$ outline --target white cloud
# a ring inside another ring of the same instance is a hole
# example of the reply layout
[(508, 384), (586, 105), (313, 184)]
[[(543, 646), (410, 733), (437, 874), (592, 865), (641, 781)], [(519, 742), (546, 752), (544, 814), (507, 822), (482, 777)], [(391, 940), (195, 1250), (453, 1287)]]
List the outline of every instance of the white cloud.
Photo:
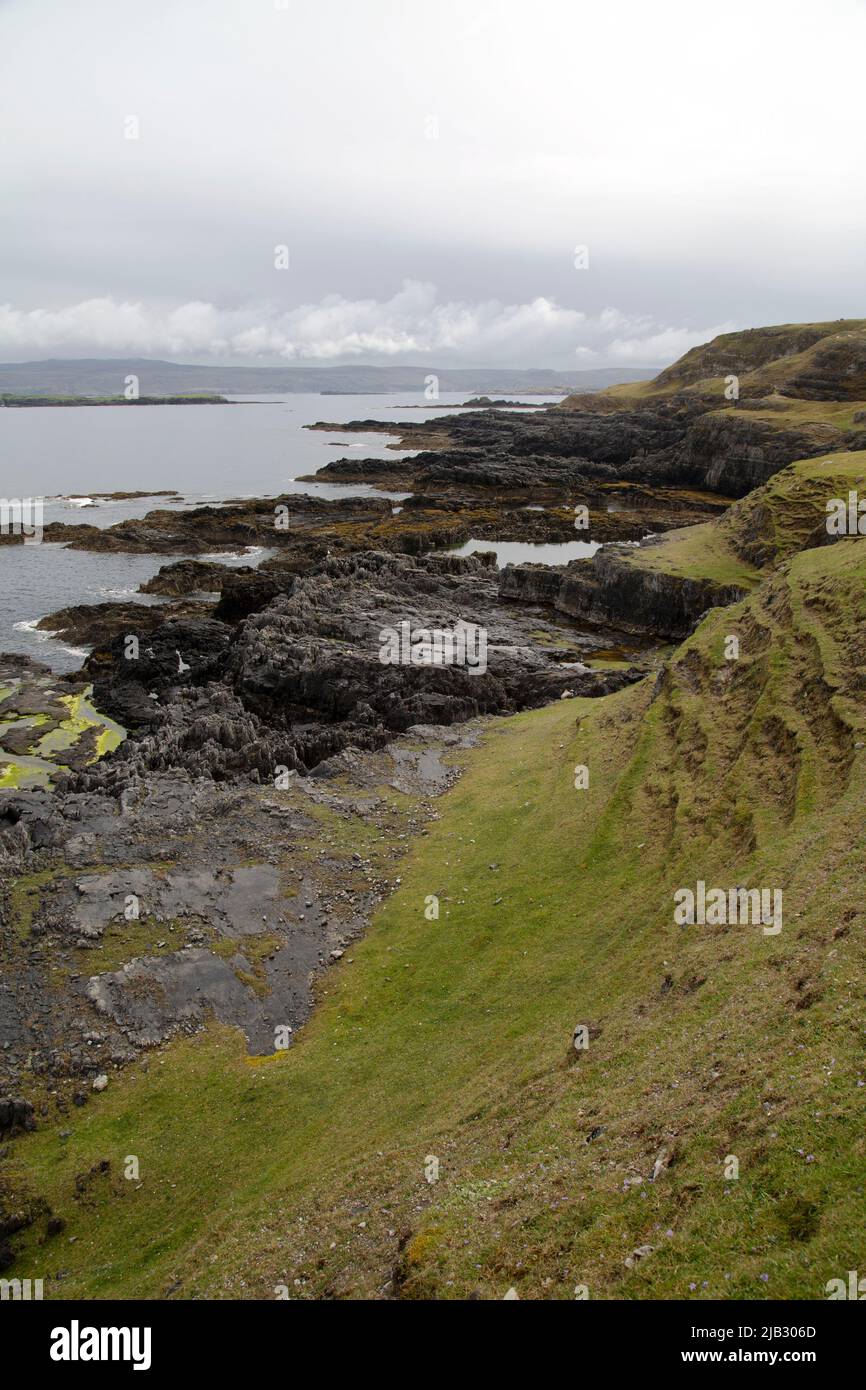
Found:
[(678, 328), (670, 327), (625, 339), (615, 339), (606, 346), (609, 357), (617, 362), (666, 364), (674, 361), (693, 347), (706, 342), (718, 335), (734, 331), (738, 327), (732, 320), (697, 332), (683, 327)]
[(420, 360), (454, 363), (532, 365), (574, 363), (630, 362), (650, 366), (666, 364), (694, 345), (735, 326), (726, 324), (697, 329), (659, 324), (645, 316), (630, 316), (610, 307), (593, 316), (541, 296), (523, 303), (439, 301), (435, 285), (409, 280), (389, 300), (349, 299), (335, 294), (285, 311), (270, 305), (227, 310), (196, 300), (173, 307), (101, 297), (55, 309), (22, 309), (0, 304), (0, 355), (7, 360), (39, 355), (128, 354), (257, 361)]
[[(543, 24), (529, 22), (521, 0), (440, 0), (435, 7), (389, 0), (296, 0), (278, 9), (272, 0), (155, 0), (119, 8), (115, 0), (49, 6), (0, 0), (0, 53), (13, 55), (0, 82), (0, 122), (16, 133), (0, 150), (4, 204), (0, 228), (1, 296), (21, 305), (128, 302), (129, 335), (185, 344), (235, 337), (245, 357), (295, 350), (400, 353), (424, 327), (406, 304), (382, 319), (380, 304), (404, 275), (436, 282), (445, 302), (432, 311), (444, 350), (475, 344), (481, 314), (485, 354), (522, 328), (530, 342), (570, 336), (569, 303), (597, 317), (607, 305), (656, 317), (654, 332), (718, 322), (735, 310), (754, 324), (856, 315), (863, 281), (866, 183), (862, 178), (862, 70), (866, 23), (864, 0), (824, 0), (819, 23), (813, 0), (729, 0), (721, 7), (680, 0), (624, 0), (606, 5), (547, 0)], [(273, 246), (291, 246), (293, 287), (301, 275), (311, 320), (256, 307), (285, 288), (274, 273)], [(626, 322), (614, 331), (623, 355), (644, 354), (644, 332)], [(605, 325), (577, 324), (567, 351), (607, 341)], [(171, 330), (145, 309), (138, 302), (183, 305)], [(576, 276), (572, 248), (589, 246), (591, 272)], [(124, 138), (127, 116), (140, 119), (140, 139)], [(39, 330), (50, 343), (54, 327), (49, 316)], [(228, 304), (251, 306), (244, 315), (226, 314)], [(557, 302), (533, 300), (536, 285)]]

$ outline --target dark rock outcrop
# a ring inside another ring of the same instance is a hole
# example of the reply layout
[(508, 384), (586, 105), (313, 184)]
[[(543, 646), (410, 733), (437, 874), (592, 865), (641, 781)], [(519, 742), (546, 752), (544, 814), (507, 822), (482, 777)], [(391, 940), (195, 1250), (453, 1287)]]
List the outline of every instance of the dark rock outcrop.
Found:
[(112, 638), (129, 634), (142, 636), (163, 625), (170, 618), (207, 616), (208, 604), (192, 602), (168, 606), (123, 602), (77, 605), (57, 611), (41, 619), (37, 627), (79, 647), (94, 647)]
[[(846, 431), (818, 422), (784, 424), (754, 418), (752, 410), (766, 403), (760, 398), (744, 401), (739, 411), (721, 410), (719, 396), (679, 395), (630, 403), (604, 398), (549, 408), (530, 415), (507, 415), (494, 411), (446, 417), (437, 422), (437, 430), (447, 437), (447, 447), (426, 448), (410, 459), (335, 459), (320, 473), (342, 481), (361, 480), (389, 486), (402, 485), (420, 493), (488, 490), (500, 496), (530, 495), (583, 496), (599, 484), (620, 481), (657, 489), (687, 487), (739, 498), (791, 462), (835, 449), (855, 449), (866, 445), (866, 430)], [(424, 443), (423, 426), (399, 426), (403, 444), (410, 449), (414, 437)], [(834, 373), (844, 364), (828, 367), (823, 390), (841, 389)], [(377, 422), (365, 421), (343, 428), (365, 431)], [(395, 431), (394, 424), (378, 427)]]
[[(327, 559), (307, 576), (282, 575), (280, 591), (272, 596), (268, 574), (225, 587), (215, 618), (166, 622), (141, 641), (138, 660), (126, 660), (122, 637), (94, 651), (85, 664), (98, 706), (136, 734), (107, 764), (88, 769), (77, 785), (95, 788), (128, 775), (130, 761), (137, 769), (178, 767), (215, 778), (269, 776), (277, 762), (304, 773), (346, 747), (377, 748), (393, 734), (416, 724), (451, 725), (483, 714), (512, 712), (557, 698), (566, 688), (582, 694), (603, 694), (643, 671), (594, 671), (581, 660), (605, 643), (566, 624), (553, 648), (537, 637), (538, 615), (500, 602), (498, 573), (490, 556), (432, 556), (422, 560), (377, 552)], [(383, 659), (383, 631), (400, 630), (403, 623), (413, 631), (452, 631), (462, 623), (483, 633), (484, 661), (403, 664)]]
[(0, 1097), (0, 1143), (19, 1134), (36, 1128), (32, 1103), (21, 1097)]
[(255, 571), (248, 565), (235, 570), (217, 561), (181, 560), (161, 567), (157, 574), (140, 586), (139, 593), (172, 597), (197, 593), (211, 593), (220, 591), (229, 575), (235, 573), (251, 574)]
[(127, 634), (115, 636), (109, 643), (94, 648), (84, 664), (83, 673), (94, 682), (94, 697), (101, 709), (126, 727), (140, 727), (158, 723), (161, 715), (155, 707), (162, 692), (219, 679), (226, 660), (230, 637), (230, 628), (212, 617), (169, 620), (152, 630), (142, 630), (136, 656), (128, 656)]
[(503, 598), (551, 604), (555, 609), (596, 627), (613, 626), (623, 633), (659, 636), (672, 641), (686, 636), (709, 608), (734, 603), (745, 596), (746, 591), (736, 586), (720, 585), (710, 580), (687, 578), (630, 563), (627, 549), (611, 546), (598, 551), (590, 560), (577, 560), (562, 568), (530, 565), (505, 567), (500, 578), (500, 593)]
[[(653, 457), (650, 466), (656, 482), (705, 488), (730, 497), (740, 497), (764, 483), (793, 460), (817, 456), (833, 448), (859, 448), (866, 442), (866, 431), (855, 432), (839, 441), (837, 430), (816, 428), (786, 429), (752, 418), (747, 414), (725, 414), (711, 413), (696, 420), (677, 444)], [(647, 464), (632, 460), (622, 471), (623, 478), (644, 479)]]

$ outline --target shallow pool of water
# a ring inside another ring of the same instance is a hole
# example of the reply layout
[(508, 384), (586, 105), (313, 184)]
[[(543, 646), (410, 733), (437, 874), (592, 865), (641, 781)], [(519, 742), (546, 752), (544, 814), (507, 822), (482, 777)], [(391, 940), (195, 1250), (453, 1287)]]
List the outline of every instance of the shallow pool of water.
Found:
[(471, 539), (463, 545), (449, 552), (458, 555), (469, 555), (482, 551), (495, 551), (498, 569), (510, 564), (539, 563), (549, 565), (563, 565), (572, 560), (590, 558), (600, 547), (600, 543), (588, 541), (574, 541), (557, 543), (503, 542)]

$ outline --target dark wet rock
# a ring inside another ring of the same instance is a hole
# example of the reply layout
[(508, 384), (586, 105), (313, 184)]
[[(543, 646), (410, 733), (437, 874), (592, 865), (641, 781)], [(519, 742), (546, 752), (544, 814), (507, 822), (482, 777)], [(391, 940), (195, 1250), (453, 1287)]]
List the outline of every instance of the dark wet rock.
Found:
[[(502, 398), (492, 399), (485, 395), (477, 397), (473, 397), (461, 403), (461, 408), (494, 408), (517, 407), (525, 409), (528, 403), (524, 401)], [(541, 408), (540, 402), (536, 408)]]
[[(644, 452), (655, 451), (673, 444), (683, 434), (691, 407), (679, 402), (674, 408), (664, 403), (640, 410), (621, 410), (613, 414), (555, 408), (517, 415), (504, 415), (494, 411), (444, 417), (436, 422), (436, 433), (447, 436), (454, 449), (468, 454), (483, 471), (485, 459), (494, 471), (502, 461), (544, 461), (551, 466), (556, 459), (572, 470), (579, 462), (584, 465), (584, 476), (596, 476)], [(430, 432), (430, 425), (357, 421), (340, 427), (345, 432), (372, 429), (400, 434), (405, 447), (412, 448), (414, 437), (423, 440)], [(433, 464), (433, 454), (423, 452), (416, 458), (402, 463), (424, 471)], [(330, 462), (319, 475), (343, 471), (336, 465), (351, 463), (349, 459)]]
[(157, 574), (140, 586), (139, 593), (172, 597), (197, 593), (220, 592), (228, 576), (239, 573), (251, 576), (255, 572), (253, 567), (247, 566), (234, 569), (217, 561), (181, 560), (161, 567)]
[(130, 634), (143, 635), (162, 625), (169, 616), (176, 617), (207, 615), (208, 605), (201, 603), (188, 603), (167, 608), (160, 605), (146, 605), (134, 602), (87, 604), (72, 606), (55, 612), (41, 619), (37, 624), (38, 628), (83, 648), (96, 646), (111, 638)]
[[(99, 708), (138, 733), (107, 763), (88, 770), (78, 783), (81, 789), (108, 785), (135, 769), (182, 767), (196, 776), (269, 778), (277, 764), (304, 773), (351, 745), (372, 750), (412, 724), (448, 725), (492, 713), (510, 713), (555, 699), (566, 689), (582, 694), (602, 694), (643, 673), (590, 671), (580, 660), (604, 643), (570, 627), (562, 630), (558, 650), (535, 635), (539, 614), (499, 602), (499, 576), (489, 557), (432, 556), (422, 560), (377, 552), (327, 559), (305, 577), (270, 572), (263, 592), (253, 583), (255, 611), (243, 613), (249, 584), (241, 580), (237, 593), (228, 585), (216, 613), (236, 618), (232, 626), (214, 619), (169, 621), (142, 641), (138, 661), (125, 660), (122, 638), (94, 651), (85, 664)], [(383, 630), (398, 630), (404, 621), (413, 630), (450, 629), (462, 622), (486, 633), (486, 671), (466, 665), (387, 665), (381, 658)], [(280, 585), (280, 593), (270, 596), (269, 582)]]
[[(570, 402), (531, 414), (507, 415), (494, 411), (440, 418), (435, 428), (446, 440), (407, 459), (334, 459), (316, 476), (410, 487), (418, 493), (487, 489), (503, 496), (522, 491), (534, 495), (546, 490), (571, 497), (592, 492), (593, 485), (621, 481), (653, 488), (690, 487), (739, 498), (793, 460), (834, 450), (864, 448), (866, 432), (808, 425), (785, 427), (750, 417), (750, 408), (766, 404), (760, 400), (743, 402), (739, 411), (720, 411), (718, 398), (676, 395), (666, 400), (653, 400), (624, 408), (608, 397), (570, 398)], [(361, 421), (342, 428), (363, 431), (374, 427), (401, 433), (401, 442), (411, 449), (414, 437), (423, 443), (425, 426)]]
[[(418, 493), (440, 493), (459, 488), (495, 490), (499, 494), (546, 489), (569, 495), (600, 480), (615, 481), (619, 470), (631, 460), (668, 448), (684, 437), (689, 409), (661, 406), (655, 409), (620, 411), (610, 415), (596, 411), (548, 409), (521, 415), (491, 411), (444, 417), (436, 425), (437, 435), (444, 437), (445, 445), (432, 449), (422, 447), (430, 426), (388, 424), (384, 428), (401, 434), (401, 444), (411, 449), (417, 438), (423, 449), (413, 458), (386, 460), (349, 458), (333, 460), (318, 474), (341, 480), (377, 481), (411, 486)], [(377, 422), (359, 420), (342, 429), (364, 431)]]
[(517, 565), (511, 564), (504, 567), (499, 577), (499, 593), (502, 598), (513, 599), (526, 603), (555, 606), (561, 590), (565, 573), (565, 566), (551, 566), (538, 563), (526, 563)]
[(145, 517), (125, 520), (104, 528), (53, 522), (44, 527), (44, 540), (63, 543), (74, 549), (155, 554), (201, 554), (220, 549), (240, 553), (251, 547), (293, 546), (304, 531), (318, 526), (369, 520), (390, 515), (390, 504), (386, 499), (353, 497), (332, 501), (295, 494), (277, 497), (245, 499), (219, 506), (150, 511)]
[[(291, 561), (280, 555), (277, 560), (260, 567), (244, 564), (237, 566), (199, 560), (178, 560), (173, 564), (165, 564), (157, 574), (140, 587), (142, 594), (182, 595), (187, 594), (219, 594), (221, 599), (213, 609), (213, 616), (222, 623), (235, 623), (256, 612), (278, 594), (291, 594), (296, 571), (292, 570)], [(324, 546), (320, 546), (321, 554), (304, 549), (302, 569), (324, 558)], [(170, 616), (181, 616), (176, 610)]]
[(229, 623), (236, 623), (266, 607), (279, 593), (292, 594), (296, 577), (290, 573), (269, 570), (230, 574), (222, 586), (221, 596), (214, 615), (218, 620)]
[(161, 722), (159, 699), (167, 690), (202, 684), (219, 677), (225, 662), (230, 640), (230, 628), (210, 617), (172, 619), (153, 629), (132, 629), (132, 635), (139, 638), (136, 656), (127, 656), (129, 632), (114, 637), (108, 644), (95, 647), (83, 665), (83, 673), (94, 683), (94, 698), (101, 709), (126, 727), (139, 727)]

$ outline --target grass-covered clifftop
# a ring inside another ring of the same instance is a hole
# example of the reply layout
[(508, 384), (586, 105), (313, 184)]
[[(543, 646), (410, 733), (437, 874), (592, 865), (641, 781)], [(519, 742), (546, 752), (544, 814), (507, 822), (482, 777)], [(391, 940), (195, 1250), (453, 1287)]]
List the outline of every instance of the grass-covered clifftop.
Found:
[(589, 419), (597, 430), (638, 429), (662, 421), (678, 435), (673, 443), (647, 458), (631, 459), (625, 470), (628, 476), (651, 475), (657, 482), (705, 488), (735, 499), (745, 496), (793, 461), (833, 453), (862, 451), (866, 446), (866, 319), (829, 323), (785, 325), (724, 334), (690, 351), (650, 381), (618, 385), (599, 393), (572, 395), (550, 411), (568, 415), (578, 432)]
[(826, 543), (827, 502), (832, 498), (846, 499), (852, 489), (866, 498), (866, 451), (830, 454), (825, 458), (798, 460), (774, 475), (769, 482), (733, 504), (721, 517), (700, 525), (670, 531), (649, 545), (622, 552), (631, 565), (686, 577), (702, 578), (749, 588), (759, 580), (759, 571), (802, 549)]
[(866, 451), (831, 454), (826, 457), (797, 461), (771, 478), (768, 483), (734, 504), (719, 522), (718, 531), (725, 545), (748, 563), (761, 567), (771, 566), (805, 548), (827, 543), (828, 502), (832, 499), (847, 501), (850, 491), (866, 498)]
[[(866, 319), (850, 319), (819, 323), (770, 326), (726, 333), (692, 349), (650, 381), (627, 383), (608, 388), (602, 394), (606, 402), (615, 401), (625, 406), (644, 400), (659, 400), (679, 394), (724, 398), (728, 377), (737, 376), (741, 398), (756, 399), (776, 396), (817, 402), (866, 400)], [(568, 409), (570, 397), (562, 404)]]
[(561, 574), (559, 584), (539, 584), (539, 570), (533, 565), (508, 567), (501, 580), (501, 593), (511, 598), (552, 603), (556, 608), (593, 625), (672, 638), (682, 638), (708, 609), (734, 602), (759, 584), (773, 565), (797, 551), (827, 543), (827, 503), (831, 498), (846, 499), (850, 491), (866, 491), (866, 451), (855, 451), (793, 462), (712, 520), (650, 536), (637, 545), (604, 545), (591, 559), (572, 562)]
[[(731, 603), (757, 586), (775, 565), (804, 549), (828, 543), (827, 510), (829, 500), (847, 501), (850, 492), (866, 495), (866, 452), (860, 451), (798, 461), (771, 476), (768, 482), (731, 506), (722, 516), (703, 524), (675, 529), (635, 546), (604, 546), (591, 560), (572, 564), (564, 576), (556, 606), (595, 623), (613, 623), (628, 630), (651, 631), (682, 637), (708, 608)], [(506, 588), (519, 591), (519, 582), (509, 576)]]
[[(495, 724), (441, 804), (441, 818), (414, 844), (397, 890), (368, 933), (331, 972), (318, 1009), (289, 1052), (253, 1062), (236, 1036), (216, 1028), (153, 1052), (146, 1070), (133, 1065), (70, 1121), (15, 1141), (18, 1190), (40, 1193), (68, 1224), (58, 1243), (41, 1244), (41, 1221), (24, 1234), (16, 1273), (46, 1278), (46, 1296), (249, 1297), (386, 1296), (572, 1298), (584, 1285), (592, 1298), (823, 1298), (825, 1284), (862, 1260), (866, 1174), (862, 875), (866, 744), (866, 547), (855, 541), (799, 551), (778, 511), (770, 547), (778, 562), (738, 605), (714, 610), (674, 654), (664, 673), (603, 700), (569, 700)], [(767, 936), (759, 925), (676, 926), (673, 893), (702, 879), (710, 886), (782, 889), (784, 929)], [(827, 460), (834, 481), (854, 476), (859, 464)], [(770, 483), (799, 497), (796, 469)], [(572, 1048), (575, 1026), (588, 1027), (588, 1050)], [(123, 1178), (127, 1155), (138, 1157), (140, 1179)], [(574, 788), (576, 766), (589, 769), (589, 789)], [(726, 659), (729, 636), (739, 638), (739, 659)], [(432, 895), (439, 899), (438, 921), (424, 915)]]
[(828, 543), (827, 504), (832, 499), (846, 500), (851, 490), (866, 501), (866, 450), (796, 461), (771, 477), (767, 483), (733, 504), (721, 517), (700, 525), (672, 530), (648, 545), (621, 551), (625, 560), (634, 567), (685, 578), (707, 579), (720, 584), (735, 584), (749, 590), (762, 578), (760, 573), (800, 551)]

